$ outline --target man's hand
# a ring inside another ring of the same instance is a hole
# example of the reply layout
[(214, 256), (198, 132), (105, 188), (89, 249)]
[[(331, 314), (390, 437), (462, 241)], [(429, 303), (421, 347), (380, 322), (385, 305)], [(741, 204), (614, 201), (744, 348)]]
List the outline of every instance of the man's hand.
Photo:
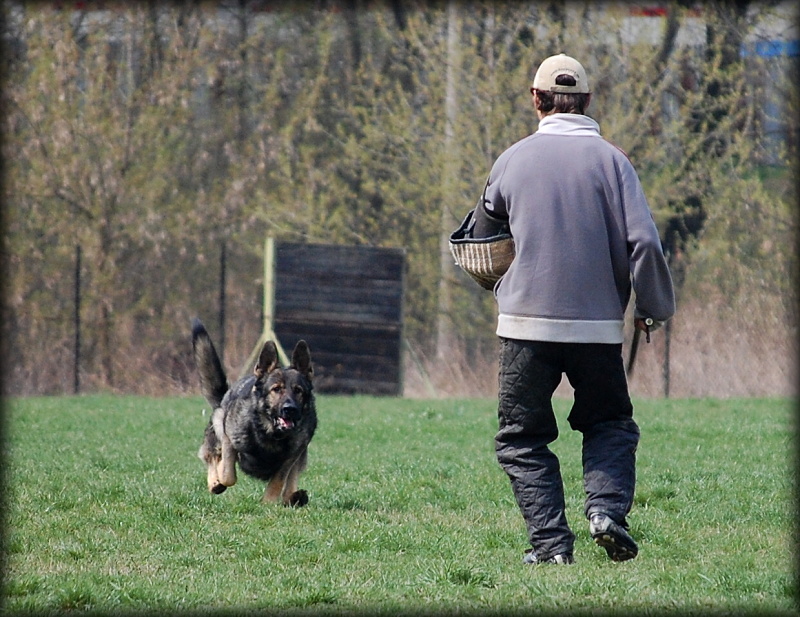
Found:
[(646, 332), (646, 342), (650, 343), (650, 332), (661, 326), (664, 322), (658, 322), (650, 318), (634, 317), (634, 331), (626, 372), (630, 379), (633, 375), (634, 364), (639, 344), (639, 340), (642, 332)]
[(664, 322), (655, 320), (651, 318), (634, 318), (634, 325), (635, 329), (646, 333), (646, 342), (650, 343), (650, 333), (660, 328)]

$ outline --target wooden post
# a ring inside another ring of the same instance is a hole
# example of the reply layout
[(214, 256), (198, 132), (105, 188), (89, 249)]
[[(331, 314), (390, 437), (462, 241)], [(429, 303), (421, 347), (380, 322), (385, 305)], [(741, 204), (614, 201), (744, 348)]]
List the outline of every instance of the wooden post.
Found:
[(664, 338), (665, 342), (664, 353), (663, 373), (664, 391), (664, 398), (670, 398), (670, 383), (671, 379), (670, 372), (670, 346), (671, 340), (672, 320), (668, 320), (664, 326)]
[(263, 318), (262, 335), (267, 335), (272, 333), (274, 324), (275, 272), (275, 254), (274, 241), (270, 236), (265, 240), (264, 259), (264, 277)]
[(276, 345), (280, 361), (286, 367), (289, 363), (289, 359), (281, 345), (274, 331), (275, 266), (275, 246), (273, 238), (269, 237), (265, 240), (264, 259), (264, 286), (263, 309), (263, 321), (262, 332), (258, 342), (241, 371), (242, 375), (249, 374), (253, 369), (263, 346), (267, 341), (272, 340)]
[(81, 246), (77, 244), (76, 249), (75, 265), (74, 286), (74, 327), (75, 331), (74, 350), (74, 373), (73, 390), (74, 394), (80, 394), (80, 367), (81, 345), (81, 326), (80, 315), (81, 293)]
[(218, 350), (220, 361), (224, 361), (225, 347), (226, 296), (226, 243), (224, 238), (221, 243), (220, 252), (220, 267), (219, 290), (218, 327), (219, 336), (218, 341)]

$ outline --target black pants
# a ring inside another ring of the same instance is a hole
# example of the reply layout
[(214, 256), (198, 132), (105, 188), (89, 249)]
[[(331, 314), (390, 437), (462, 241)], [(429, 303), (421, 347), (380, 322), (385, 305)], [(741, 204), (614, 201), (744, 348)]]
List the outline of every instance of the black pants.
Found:
[(513, 491), (527, 526), (530, 541), (540, 560), (561, 553), (573, 553), (574, 536), (566, 520), (564, 493), (558, 458), (547, 446), (559, 436), (551, 398), (565, 373), (574, 390), (574, 403), (568, 418), (571, 428), (583, 434), (582, 454), (586, 517), (595, 511), (603, 512), (622, 525), (632, 505), (635, 483), (635, 453), (639, 438), (639, 428), (633, 420), (633, 410), (628, 391), (620, 344), (559, 343), (517, 340), (501, 338), (499, 382), (499, 430), (496, 436), (496, 451), (499, 462), (510, 478)]

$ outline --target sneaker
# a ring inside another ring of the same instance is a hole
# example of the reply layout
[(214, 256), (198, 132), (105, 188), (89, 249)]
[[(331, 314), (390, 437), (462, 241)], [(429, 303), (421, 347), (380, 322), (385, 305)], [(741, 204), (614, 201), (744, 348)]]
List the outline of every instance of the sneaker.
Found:
[(523, 564), (531, 564), (533, 565), (542, 563), (559, 564), (573, 564), (574, 560), (572, 554), (558, 554), (544, 560), (539, 560), (534, 550), (529, 548), (525, 553), (523, 560)]
[(635, 558), (638, 553), (638, 546), (622, 525), (618, 524), (605, 514), (595, 512), (590, 515), (590, 533), (596, 544), (604, 548), (612, 561), (623, 561)]

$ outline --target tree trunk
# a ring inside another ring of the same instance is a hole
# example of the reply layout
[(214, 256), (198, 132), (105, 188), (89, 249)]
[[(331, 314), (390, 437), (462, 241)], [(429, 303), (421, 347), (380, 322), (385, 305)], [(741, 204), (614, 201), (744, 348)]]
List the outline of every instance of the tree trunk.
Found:
[(459, 20), (457, 3), (453, 0), (449, 0), (447, 15), (448, 26), (446, 88), (445, 99), (445, 133), (443, 167), (440, 242), (440, 266), (436, 355), (438, 359), (446, 359), (454, 341), (454, 330), (452, 316), (453, 259), (450, 253), (448, 239), (454, 225), (454, 219), (449, 207), (449, 197), (456, 193), (458, 170), (458, 156), (455, 137), (455, 125), (458, 111), (456, 87), (456, 82), (459, 71)]

